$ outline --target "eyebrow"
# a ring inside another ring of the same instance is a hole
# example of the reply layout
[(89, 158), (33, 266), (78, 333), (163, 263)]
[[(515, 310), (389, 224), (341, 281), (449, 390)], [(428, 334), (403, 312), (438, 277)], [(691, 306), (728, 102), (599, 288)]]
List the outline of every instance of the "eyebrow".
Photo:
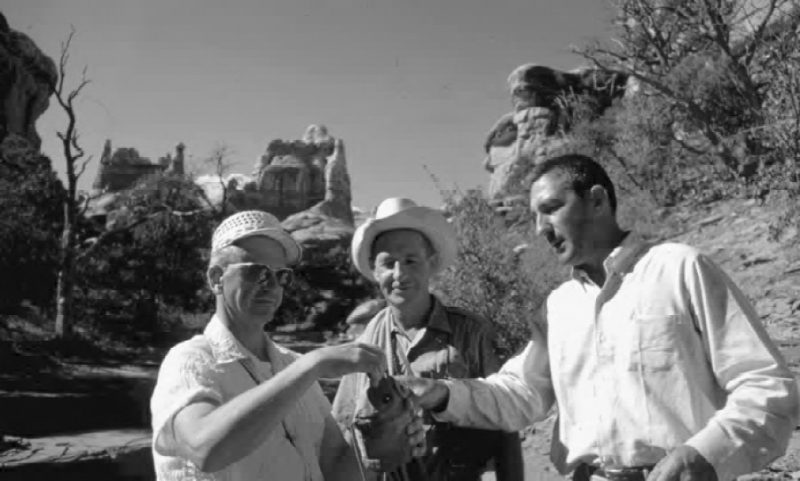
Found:
[(551, 208), (557, 206), (564, 205), (564, 200), (557, 197), (548, 197), (543, 200), (535, 204), (537, 209), (538, 210), (544, 208)]

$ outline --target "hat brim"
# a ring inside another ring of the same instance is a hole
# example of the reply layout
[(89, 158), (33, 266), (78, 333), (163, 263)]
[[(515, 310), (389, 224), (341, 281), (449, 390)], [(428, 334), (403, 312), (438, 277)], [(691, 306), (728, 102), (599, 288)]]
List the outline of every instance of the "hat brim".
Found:
[(380, 219), (369, 219), (356, 230), (353, 237), (351, 249), (353, 262), (357, 270), (364, 276), (372, 281), (376, 281), (370, 263), (370, 257), (372, 246), (377, 236), (386, 231), (405, 229), (418, 231), (429, 240), (439, 257), (435, 274), (449, 266), (456, 259), (457, 247), (455, 231), (440, 212), (425, 206), (415, 206)]
[(284, 250), (287, 258), (287, 265), (294, 265), (299, 263), (302, 257), (302, 248), (298, 242), (290, 235), (281, 229), (271, 228), (265, 228), (252, 231), (236, 239), (233, 243), (239, 240), (256, 236), (261, 236), (270, 238), (280, 243)]

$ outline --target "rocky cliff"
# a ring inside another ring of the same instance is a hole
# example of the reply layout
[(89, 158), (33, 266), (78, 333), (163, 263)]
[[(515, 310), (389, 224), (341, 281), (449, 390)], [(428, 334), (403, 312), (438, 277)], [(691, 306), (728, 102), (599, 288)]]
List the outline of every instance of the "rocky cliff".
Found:
[(162, 172), (173, 173), (179, 175), (183, 175), (185, 171), (184, 162), (184, 152), (185, 146), (181, 143), (176, 146), (176, 153), (174, 159), (170, 153), (159, 159), (158, 163), (153, 163), (147, 157), (142, 157), (136, 149), (131, 147), (124, 147), (118, 148), (112, 152), (112, 144), (110, 138), (105, 142), (93, 188), (98, 191), (117, 192), (131, 188), (140, 180), (149, 175)]
[(484, 145), (486, 156), (483, 165), (490, 173), (489, 194), (491, 198), (500, 199), (524, 194), (523, 179), (536, 163), (560, 152), (567, 146), (572, 113), (572, 105), (577, 100), (590, 109), (593, 114), (599, 114), (626, 91), (627, 76), (620, 73), (610, 73), (588, 68), (565, 72), (534, 64), (524, 64), (514, 70), (507, 79), (513, 110), (500, 118), (490, 130)]
[(9, 135), (17, 135), (27, 140), (33, 148), (38, 150), (41, 142), (35, 128), (35, 123), (39, 116), (48, 108), (52, 87), (58, 78), (56, 67), (53, 61), (41, 51), (29, 37), (10, 28), (4, 16), (0, 12), (0, 102), (0, 143)]

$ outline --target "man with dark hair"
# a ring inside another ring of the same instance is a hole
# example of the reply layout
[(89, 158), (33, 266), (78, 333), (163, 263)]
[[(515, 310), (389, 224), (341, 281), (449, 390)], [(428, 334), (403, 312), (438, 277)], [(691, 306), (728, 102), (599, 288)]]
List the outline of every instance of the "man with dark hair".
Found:
[(551, 158), (535, 166), (528, 178), (528, 184), (531, 185), (542, 176), (553, 170), (558, 169), (564, 172), (569, 180), (573, 191), (581, 198), (585, 198), (586, 194), (593, 186), (597, 185), (604, 188), (607, 192), (609, 203), (612, 213), (616, 213), (617, 201), (614, 185), (605, 170), (599, 164), (589, 157), (578, 154), (570, 154)]
[(573, 472), (573, 480), (606, 479), (618, 481), (728, 480), (762, 468), (784, 452), (798, 420), (798, 393), (795, 379), (774, 344), (769, 339), (752, 306), (730, 278), (707, 257), (691, 247), (676, 243), (649, 244), (635, 233), (622, 230), (616, 220), (613, 186), (601, 166), (586, 156), (555, 157), (538, 166), (533, 173), (529, 207), (536, 216), (537, 233), (546, 239), (561, 263), (572, 267), (572, 277), (549, 295), (542, 318), (534, 322), (531, 341), (522, 353), (508, 361), (498, 374), (481, 379), (443, 381), (408, 379), (403, 382), (417, 395), (422, 406), (438, 412), (437, 417), (459, 425), (515, 430), (542, 419), (554, 404), (559, 410), (551, 458), (561, 473)]

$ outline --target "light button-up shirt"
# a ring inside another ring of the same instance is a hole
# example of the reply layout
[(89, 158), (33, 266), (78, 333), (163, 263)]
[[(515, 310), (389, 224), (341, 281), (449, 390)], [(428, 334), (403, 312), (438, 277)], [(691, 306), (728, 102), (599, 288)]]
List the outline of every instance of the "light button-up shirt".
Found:
[(584, 273), (575, 270), (573, 278), (556, 289), (546, 301), (546, 322), (536, 322), (531, 342), (521, 354), (508, 361), (499, 373), (482, 380), (450, 381), (450, 402), (440, 419), (463, 425), (514, 430), (542, 419), (554, 403), (559, 407), (559, 422), (551, 457), (558, 470), (567, 473), (583, 462), (613, 467), (654, 464), (682, 443), (694, 447), (714, 466), (721, 481), (760, 469), (783, 453), (798, 419), (798, 392), (794, 378), (744, 295), (715, 264), (692, 248), (679, 244), (647, 245), (632, 233), (605, 261), (607, 280), (602, 288), (592, 283)]
[(153, 436), (153, 454), (157, 480), (162, 481), (250, 481), (258, 479), (273, 480), (323, 481), (319, 460), (326, 415), (330, 416), (330, 404), (316, 383), (300, 399), (294, 409), (260, 446), (242, 459), (216, 473), (203, 473), (192, 462), (176, 456), (176, 441), (173, 426), (174, 418), (181, 409), (194, 402), (205, 400), (222, 404), (256, 386), (255, 376), (259, 383), (269, 379), (296, 359), (297, 354), (274, 343), (267, 337), (269, 362), (263, 362), (241, 345), (227, 328), (218, 318), (213, 317), (202, 334), (181, 343), (171, 349), (162, 363), (151, 401)]

